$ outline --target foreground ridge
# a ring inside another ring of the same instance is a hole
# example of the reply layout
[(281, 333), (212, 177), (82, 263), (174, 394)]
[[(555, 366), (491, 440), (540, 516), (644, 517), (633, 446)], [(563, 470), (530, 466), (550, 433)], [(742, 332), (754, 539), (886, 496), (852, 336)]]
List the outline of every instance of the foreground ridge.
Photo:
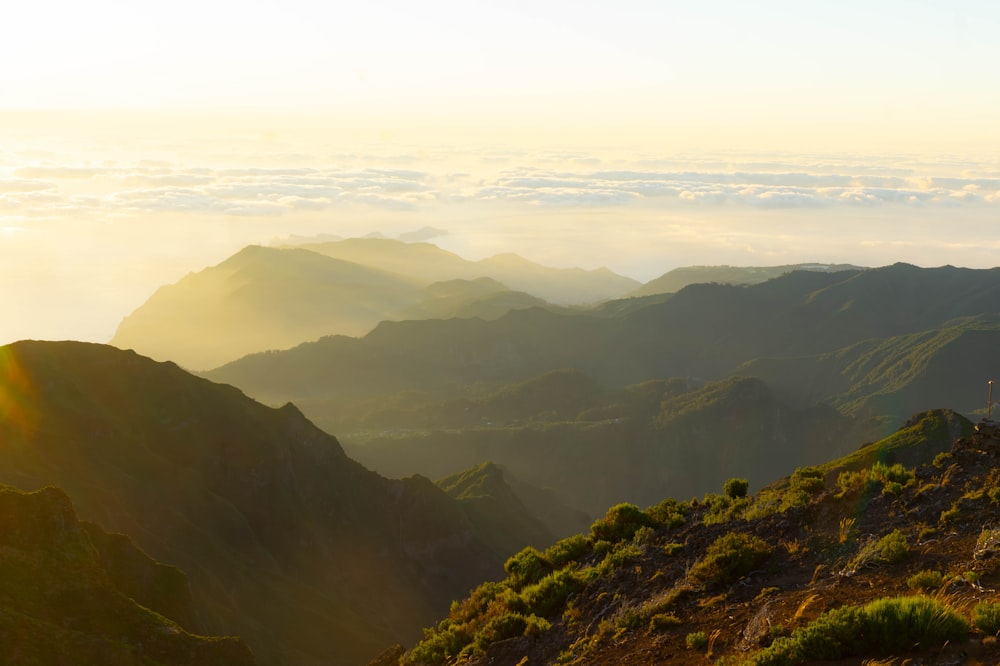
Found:
[(1000, 496), (1000, 427), (986, 422), (977, 427), (950, 411), (918, 413), (896, 434), (825, 465), (804, 468), (748, 497), (745, 480), (731, 479), (719, 493), (684, 502), (668, 499), (643, 511), (632, 505), (617, 505), (593, 525), (589, 534), (566, 538), (544, 551), (526, 549), (506, 562), (507, 580), (479, 586), (405, 655), (386, 652), (381, 664), (535, 664), (652, 663), (789, 664), (835, 659), (844, 664), (861, 663), (861, 658), (918, 656), (924, 664), (954, 663), (960, 653), (968, 664), (998, 664), (1000, 649), (993, 637), (1000, 628), (1000, 522), (996, 513)]

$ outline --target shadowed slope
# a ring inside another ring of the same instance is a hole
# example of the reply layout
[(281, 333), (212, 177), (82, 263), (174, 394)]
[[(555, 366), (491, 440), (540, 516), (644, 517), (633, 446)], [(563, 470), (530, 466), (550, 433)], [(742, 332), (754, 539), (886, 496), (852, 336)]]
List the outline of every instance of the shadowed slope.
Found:
[(245, 635), (262, 663), (353, 663), (376, 652), (382, 645), (417, 635), (418, 628), (476, 579), (496, 574), (503, 557), (481, 543), (460, 507), (426, 479), (387, 480), (347, 458), (336, 440), (313, 426), (291, 405), (274, 410), (251, 401), (236, 389), (195, 378), (170, 363), (160, 363), (106, 346), (77, 343), (22, 342), (0, 348), (0, 480), (28, 489), (55, 483), (65, 488), (84, 517), (131, 536), (151, 555), (182, 567), (192, 579), (201, 622), (212, 632)]
[[(105, 534), (99, 527), (79, 523), (69, 499), (59, 490), (50, 487), (31, 493), (0, 485), (0, 627), (0, 661), (6, 664), (165, 664), (180, 665), (251, 664), (255, 662), (247, 646), (240, 639), (198, 636), (185, 630), (191, 628), (190, 596), (183, 573), (152, 561), (123, 536)], [(169, 614), (174, 610), (187, 618)]]

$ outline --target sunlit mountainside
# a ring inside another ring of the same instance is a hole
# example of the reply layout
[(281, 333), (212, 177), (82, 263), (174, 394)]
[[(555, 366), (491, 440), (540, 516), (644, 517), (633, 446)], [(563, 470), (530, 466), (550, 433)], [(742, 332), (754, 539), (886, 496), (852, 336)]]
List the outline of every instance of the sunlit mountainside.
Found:
[(473, 263), (430, 244), (368, 238), (284, 248), (248, 247), (225, 261), (158, 290), (144, 305), (124, 319), (110, 343), (195, 369), (208, 369), (252, 352), (285, 348), (330, 334), (365, 335), (382, 320), (463, 317), (496, 318), (510, 310), (556, 303), (591, 303), (623, 295), (639, 284), (606, 270), (550, 269), (509, 254)]

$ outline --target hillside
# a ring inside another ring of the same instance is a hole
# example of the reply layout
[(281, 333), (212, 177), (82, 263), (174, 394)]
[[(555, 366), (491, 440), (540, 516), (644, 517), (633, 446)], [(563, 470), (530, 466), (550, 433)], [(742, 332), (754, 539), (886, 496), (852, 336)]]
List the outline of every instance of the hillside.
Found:
[[(190, 575), (197, 615), (204, 631), (245, 636), (260, 663), (330, 664), (359, 662), (390, 642), (417, 638), (419, 626), (448, 608), (449, 600), (467, 591), (472, 582), (498, 575), (506, 552), (496, 551), (497, 540), (471, 521), (464, 509), (426, 478), (385, 479), (347, 458), (337, 440), (311, 425), (292, 404), (275, 410), (251, 401), (236, 389), (193, 377), (171, 363), (160, 363), (106, 346), (81, 343), (20, 342), (0, 349), (0, 442), (0, 481), (28, 490), (54, 484), (64, 488), (83, 518), (128, 535), (155, 559), (179, 566)], [(503, 538), (526, 543), (538, 533), (521, 534), (508, 527)]]
[(1000, 375), (1000, 361), (993, 352), (1000, 344), (1000, 319), (996, 313), (954, 320), (942, 327), (907, 335), (868, 340), (818, 356), (756, 359), (742, 366), (740, 372), (761, 378), (783, 396), (805, 402), (823, 400), (850, 413), (875, 415), (896, 422), (904, 416), (904, 410), (927, 409), (938, 404), (947, 403), (966, 415), (984, 414), (986, 405), (985, 380)]
[(65, 663), (209, 665), (220, 664), (254, 664), (253, 656), (241, 639), (200, 636), (192, 632), (196, 627), (186, 578), (177, 569), (154, 562), (122, 535), (107, 534), (93, 524), (80, 524), (68, 496), (51, 486), (31, 493), (0, 485), (0, 626), (0, 662), (7, 664), (50, 664)]
[(799, 468), (787, 478), (747, 495), (747, 484), (735, 478), (701, 500), (681, 501), (666, 499), (644, 510), (630, 504), (613, 507), (584, 534), (565, 539), (542, 551), (529, 548), (506, 561), (507, 580), (479, 585), (401, 659), (386, 658), (380, 664), (609, 663), (631, 665), (657, 663), (771, 666), (810, 663), (906, 663), (990, 665), (1000, 661), (1000, 648), (993, 636), (1000, 628), (1000, 534), (994, 521), (1000, 494), (1000, 429), (973, 435), (970, 422), (948, 412), (928, 412), (915, 416), (898, 434), (820, 467)]
[(758, 284), (794, 271), (832, 272), (864, 270), (860, 267), (844, 264), (811, 263), (760, 267), (714, 266), (687, 266), (674, 269), (646, 283), (628, 294), (629, 297), (639, 297), (660, 294), (674, 293), (691, 284), (706, 283), (716, 283), (738, 285)]

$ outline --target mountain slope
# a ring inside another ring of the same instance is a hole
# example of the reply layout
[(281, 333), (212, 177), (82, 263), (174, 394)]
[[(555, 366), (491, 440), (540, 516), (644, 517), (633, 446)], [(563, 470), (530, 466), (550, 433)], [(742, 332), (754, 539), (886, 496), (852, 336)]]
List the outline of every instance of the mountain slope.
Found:
[[(52, 487), (28, 493), (0, 485), (0, 627), (0, 661), (7, 664), (116, 663), (198, 665), (255, 663), (247, 646), (240, 639), (199, 636), (188, 632), (191, 612), (186, 580), (178, 570), (157, 564), (135, 548), (124, 536), (105, 534), (98, 526), (80, 524), (68, 496)], [(172, 610), (188, 617), (184, 627), (164, 615)]]
[(54, 483), (66, 489), (83, 517), (128, 535), (155, 558), (181, 566), (191, 578), (200, 621), (209, 632), (245, 635), (261, 663), (356, 663), (389, 642), (415, 637), (419, 626), (477, 579), (495, 575), (504, 556), (476, 538), (474, 527), (458, 505), (426, 479), (386, 480), (346, 457), (337, 440), (314, 427), (291, 404), (276, 410), (255, 403), (233, 388), (193, 377), (171, 363), (160, 363), (107, 346), (78, 343), (21, 342), (0, 349), (0, 480), (28, 490)]
[(543, 547), (556, 540), (551, 531), (536, 517), (531, 514), (509, 486), (501, 469), (488, 461), (476, 467), (437, 481), (436, 485), (457, 501), (469, 517), (471, 523), (475, 526), (480, 539), (499, 553), (510, 554), (528, 545)]
[[(644, 510), (628, 505), (615, 506), (585, 534), (563, 540), (544, 551), (526, 549), (506, 562), (507, 580), (479, 585), (397, 663), (409, 665), (522, 663), (623, 664), (667, 663), (693, 666), (709, 662), (748, 666), (770, 666), (812, 663), (918, 663), (988, 665), (1000, 662), (1000, 648), (993, 637), (997, 629), (1000, 534), (995, 522), (996, 501), (1000, 496), (1000, 425), (973, 434), (970, 422), (943, 411), (920, 414), (890, 440), (873, 443), (848, 458), (830, 461), (822, 468), (804, 468), (748, 497), (738, 491), (683, 503), (668, 499)], [(892, 454), (911, 461), (915, 468), (892, 464)], [(950, 447), (946, 437), (960, 435)]]
[(121, 348), (133, 348), (158, 360), (171, 360), (191, 368), (209, 368), (252, 352), (287, 347), (333, 333), (360, 335), (368, 332), (374, 324), (419, 301), (422, 284), (411, 278), (301, 250), (249, 246), (220, 264), (189, 275), (173, 285), (162, 286), (144, 304), (123, 320), (110, 343)]
[(995, 314), (957, 320), (944, 327), (907, 335), (869, 340), (824, 355), (778, 359), (768, 358), (755, 359), (741, 367), (740, 372), (761, 378), (782, 395), (808, 402), (824, 400), (850, 413), (876, 415), (891, 422), (897, 422), (908, 413), (945, 403), (965, 414), (983, 413), (986, 405), (986, 380), (1000, 375), (1000, 361), (993, 352), (1000, 346), (1000, 320)]

